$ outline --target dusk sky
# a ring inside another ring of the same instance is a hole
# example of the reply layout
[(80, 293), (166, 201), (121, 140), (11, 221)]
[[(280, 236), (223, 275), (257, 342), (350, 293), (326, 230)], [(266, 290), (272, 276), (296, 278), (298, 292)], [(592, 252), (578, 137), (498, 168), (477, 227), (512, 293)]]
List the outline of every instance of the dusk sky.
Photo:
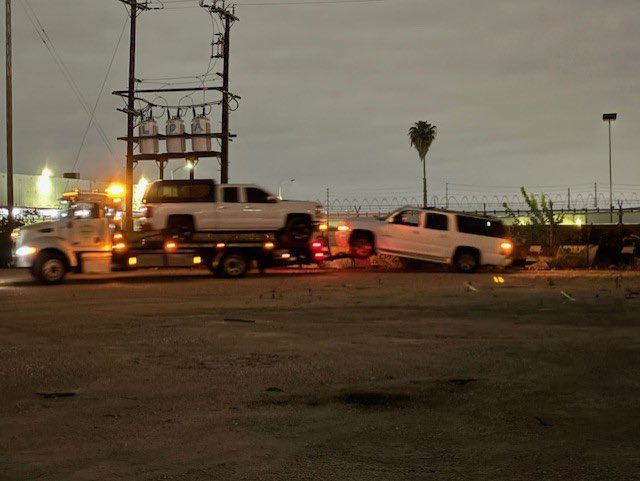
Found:
[[(242, 97), (239, 110), (231, 114), (231, 130), (239, 136), (231, 145), (231, 182), (257, 182), (275, 191), (282, 180), (296, 178), (296, 183), (285, 187), (288, 196), (321, 200), (327, 187), (336, 197), (399, 194), (420, 196), (421, 171), (417, 155), (408, 145), (407, 130), (416, 120), (426, 120), (438, 126), (439, 134), (427, 158), (430, 191), (441, 193), (445, 183), (504, 187), (455, 187), (451, 190), (505, 191), (507, 186), (570, 186), (588, 191), (592, 182), (608, 183), (607, 129), (601, 118), (602, 112), (618, 112), (619, 120), (613, 125), (614, 182), (627, 190), (640, 183), (640, 27), (640, 8), (635, 0), (541, 0), (534, 2), (506, 0), (392, 0), (364, 3), (299, 5), (241, 5), (245, 3), (282, 3), (271, 0), (238, 2), (239, 23), (233, 26), (231, 44), (231, 90)], [(94, 103), (127, 16), (124, 7), (116, 0), (14, 0), (14, 71), (15, 169), (17, 173), (39, 173), (46, 163), (57, 175), (72, 169), (88, 118), (27, 16), (24, 4), (28, 1), (91, 107)], [(138, 79), (198, 75), (208, 66), (212, 29), (209, 15), (200, 8), (174, 8), (146, 13), (139, 18)], [(113, 155), (92, 127), (76, 168), (84, 178), (111, 180), (123, 174), (125, 145), (115, 138), (126, 134), (126, 117), (115, 109), (123, 105), (110, 91), (126, 87), (128, 33), (125, 33), (95, 117), (112, 144)], [(198, 176), (218, 177), (217, 162), (206, 160), (199, 165)], [(139, 165), (135, 175), (157, 176), (154, 164)], [(3, 113), (0, 169), (5, 170), (4, 117)], [(167, 6), (195, 6), (197, 2), (168, 0)]]

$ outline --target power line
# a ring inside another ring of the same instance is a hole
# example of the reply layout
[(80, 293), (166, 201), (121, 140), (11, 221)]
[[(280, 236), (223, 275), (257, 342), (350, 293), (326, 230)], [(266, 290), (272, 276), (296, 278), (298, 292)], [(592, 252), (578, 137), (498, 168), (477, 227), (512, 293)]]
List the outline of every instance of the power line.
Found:
[(80, 146), (79, 146), (71, 172), (75, 172), (80, 156), (82, 150), (86, 141), (87, 136), (94, 118), (98, 106), (104, 91), (107, 82), (124, 34), (128, 23), (128, 16), (125, 20), (122, 30), (119, 36), (112, 56), (107, 68), (105, 76), (100, 88), (99, 93), (94, 104), (89, 121), (84, 132)]
[[(30, 22), (41, 40), (44, 44), (59, 69), (86, 113), (91, 117), (91, 111), (78, 85), (75, 81), (70, 71), (58, 53), (53, 42), (46, 31), (43, 25), (40, 21), (36, 13), (27, 0), (21, 0), (21, 4)], [(94, 124), (107, 148), (112, 155), (114, 153), (107, 136), (99, 123), (94, 120)]]

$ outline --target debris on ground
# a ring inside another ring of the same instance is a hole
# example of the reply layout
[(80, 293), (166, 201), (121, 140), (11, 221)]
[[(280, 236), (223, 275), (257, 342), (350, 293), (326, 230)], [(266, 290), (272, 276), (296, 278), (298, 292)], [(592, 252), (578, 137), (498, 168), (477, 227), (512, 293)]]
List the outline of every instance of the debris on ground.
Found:
[(563, 297), (570, 301), (575, 302), (576, 300), (575, 298), (566, 292), (564, 291), (560, 291)]
[(39, 392), (36, 392), (35, 394), (47, 399), (57, 398), (68, 397), (72, 397), (76, 395), (76, 392), (70, 391), (63, 391), (59, 392), (53, 391), (50, 392), (43, 391)]
[(532, 264), (526, 266), (527, 271), (528, 270), (538, 271), (545, 270), (550, 270), (550, 267), (548, 262), (544, 261), (539, 261)]
[(453, 379), (449, 379), (448, 382), (456, 386), (464, 386), (470, 383), (475, 382), (479, 379), (473, 378), (455, 378)]
[(284, 392), (284, 390), (280, 388), (276, 387), (269, 387), (264, 391), (269, 392), (276, 392), (280, 393)]
[(465, 285), (467, 292), (478, 292), (478, 290), (470, 281), (466, 281), (468, 282), (465, 282)]
[(235, 318), (224, 318), (224, 322), (246, 323), (256, 323), (256, 321), (254, 320), (243, 319)]
[(626, 299), (639, 298), (640, 296), (640, 290), (632, 290), (631, 288), (627, 288), (626, 291), (625, 297)]
[(544, 419), (539, 416), (535, 416), (535, 418), (542, 426), (549, 427), (553, 426), (553, 424), (548, 421)]

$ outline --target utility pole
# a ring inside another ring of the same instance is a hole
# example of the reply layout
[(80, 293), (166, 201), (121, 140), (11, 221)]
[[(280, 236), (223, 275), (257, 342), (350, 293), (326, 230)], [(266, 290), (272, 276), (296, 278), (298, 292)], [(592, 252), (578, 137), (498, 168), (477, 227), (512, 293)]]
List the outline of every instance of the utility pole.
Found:
[(136, 51), (136, 33), (138, 9), (139, 6), (136, 0), (124, 0), (130, 7), (130, 37), (129, 60), (128, 94), (127, 111), (127, 152), (125, 182), (125, 230), (129, 231), (133, 231), (133, 178), (135, 161), (134, 160), (134, 143), (135, 107), (135, 73)]
[(12, 103), (12, 28), (11, 0), (6, 0), (6, 14), (5, 18), (6, 22), (6, 139), (7, 171), (7, 183), (8, 229), (9, 233), (13, 227), (14, 192), (13, 187), (13, 126)]
[(224, 24), (223, 49), (222, 95), (221, 144), (221, 153), (220, 157), (221, 163), (221, 183), (226, 184), (229, 180), (229, 141), (230, 137), (229, 124), (229, 101), (231, 96), (229, 92), (230, 41), (230, 32), (232, 22), (240, 20), (235, 15), (233, 11), (229, 11), (226, 6), (223, 0), (220, 7), (216, 1), (209, 7), (211, 12), (217, 13), (221, 18)]

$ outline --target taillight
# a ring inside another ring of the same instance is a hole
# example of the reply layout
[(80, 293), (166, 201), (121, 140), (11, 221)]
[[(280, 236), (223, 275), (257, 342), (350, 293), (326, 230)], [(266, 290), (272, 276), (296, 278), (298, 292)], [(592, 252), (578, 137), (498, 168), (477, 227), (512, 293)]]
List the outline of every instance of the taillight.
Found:
[(510, 256), (512, 254), (513, 250), (513, 243), (509, 241), (503, 241), (500, 246), (500, 250), (502, 254), (506, 256)]
[(152, 207), (148, 206), (144, 206), (142, 210), (142, 215), (146, 218), (151, 218), (153, 213), (153, 211)]

